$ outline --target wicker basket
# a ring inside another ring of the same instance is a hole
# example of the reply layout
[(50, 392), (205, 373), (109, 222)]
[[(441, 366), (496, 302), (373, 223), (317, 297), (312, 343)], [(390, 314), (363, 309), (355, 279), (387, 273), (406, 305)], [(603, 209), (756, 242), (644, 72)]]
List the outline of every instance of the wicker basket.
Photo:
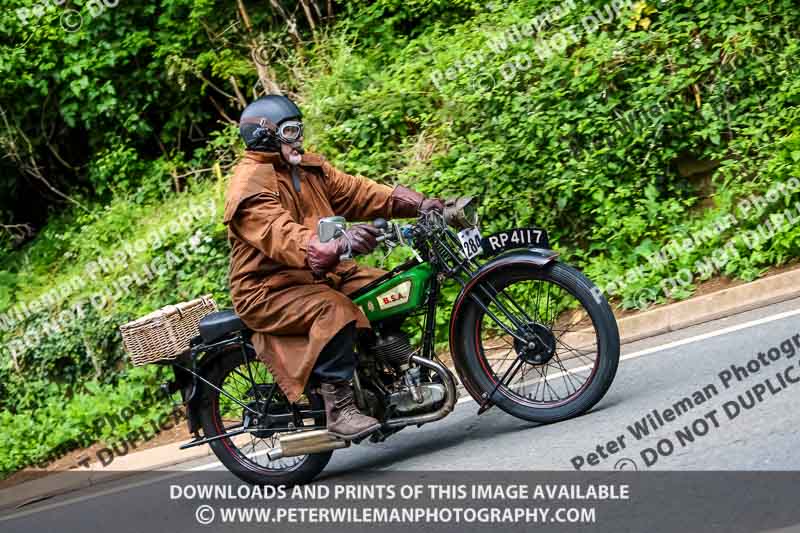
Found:
[(189, 347), (190, 340), (199, 334), (198, 324), (203, 317), (217, 310), (217, 306), (210, 294), (194, 300), (164, 307), (145, 316), (120, 327), (125, 350), (135, 366), (175, 359)]

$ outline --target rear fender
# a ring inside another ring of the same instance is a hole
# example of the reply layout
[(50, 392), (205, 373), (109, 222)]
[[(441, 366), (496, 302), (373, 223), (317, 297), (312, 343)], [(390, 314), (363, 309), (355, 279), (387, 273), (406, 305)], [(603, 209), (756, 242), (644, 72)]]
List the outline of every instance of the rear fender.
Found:
[[(181, 386), (180, 390), (186, 409), (187, 421), (190, 432), (195, 433), (201, 428), (199, 416), (200, 411), (208, 407), (205, 392), (208, 388), (203, 381), (181, 369), (173, 367), (176, 375), (176, 382)], [(256, 355), (253, 345), (246, 339), (238, 343), (228, 345), (219, 349), (212, 349), (205, 353), (202, 358), (197, 361), (195, 372), (205, 379), (209, 379), (209, 375), (219, 360), (224, 357), (241, 357), (242, 342), (249, 358), (255, 359)]]

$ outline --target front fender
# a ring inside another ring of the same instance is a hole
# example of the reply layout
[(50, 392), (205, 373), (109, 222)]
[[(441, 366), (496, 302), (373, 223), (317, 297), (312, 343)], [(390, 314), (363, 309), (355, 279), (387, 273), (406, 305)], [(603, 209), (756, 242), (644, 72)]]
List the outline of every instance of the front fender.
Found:
[(512, 264), (528, 264), (534, 268), (543, 268), (557, 260), (559, 253), (553, 250), (540, 248), (528, 248), (526, 249), (515, 249), (504, 252), (481, 266), (475, 274), (461, 290), (452, 309), (449, 327), (450, 335), (450, 351), (459, 379), (471, 396), (480, 404), (483, 400), (477, 386), (472, 383), (464, 369), (464, 363), (456, 351), (454, 343), (455, 335), (455, 328), (460, 316), (460, 309), (477, 284), (488, 275), (496, 270)]
[(457, 297), (453, 312), (453, 317), (459, 305), (477, 283), (492, 271), (506, 266), (513, 263), (526, 263), (537, 268), (541, 268), (555, 261), (558, 257), (559, 253), (550, 249), (536, 248), (528, 248), (526, 249), (515, 249), (504, 252), (483, 265), (477, 270), (475, 274), (463, 288)]

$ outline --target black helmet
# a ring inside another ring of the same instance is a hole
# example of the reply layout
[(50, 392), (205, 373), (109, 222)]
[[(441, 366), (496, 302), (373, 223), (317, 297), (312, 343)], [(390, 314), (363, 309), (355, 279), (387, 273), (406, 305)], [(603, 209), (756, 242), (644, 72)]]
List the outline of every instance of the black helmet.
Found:
[(248, 150), (273, 152), (280, 150), (278, 134), (278, 129), (282, 122), (289, 120), (301, 121), (302, 117), (301, 111), (293, 101), (283, 95), (266, 95), (256, 100), (247, 106), (242, 113), (239, 125), (241, 135)]

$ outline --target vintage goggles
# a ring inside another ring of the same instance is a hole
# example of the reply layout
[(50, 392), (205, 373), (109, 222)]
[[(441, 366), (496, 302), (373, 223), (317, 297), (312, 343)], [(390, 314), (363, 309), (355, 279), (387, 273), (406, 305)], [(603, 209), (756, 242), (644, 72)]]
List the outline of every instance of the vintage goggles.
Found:
[(279, 140), (285, 143), (293, 143), (300, 139), (303, 135), (304, 127), (302, 121), (293, 120), (289, 120), (282, 123), (277, 127), (276, 134)]

